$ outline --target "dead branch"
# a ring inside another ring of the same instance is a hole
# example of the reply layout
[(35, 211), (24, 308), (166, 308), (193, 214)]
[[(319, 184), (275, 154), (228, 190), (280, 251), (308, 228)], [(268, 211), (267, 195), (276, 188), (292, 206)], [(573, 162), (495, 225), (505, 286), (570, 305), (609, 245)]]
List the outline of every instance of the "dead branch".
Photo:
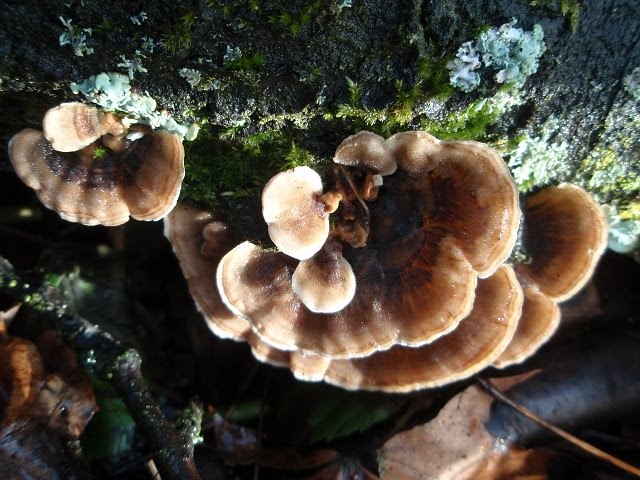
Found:
[(512, 400), (506, 395), (495, 387), (489, 379), (478, 378), (477, 380), (483, 388), (489, 392), (493, 397), (514, 409), (522, 415), (574, 445), (584, 451), (598, 458), (615, 466), (628, 473), (640, 478), (640, 469), (621, 460), (611, 455), (567, 432), (557, 427), (551, 423), (540, 417), (525, 407)]

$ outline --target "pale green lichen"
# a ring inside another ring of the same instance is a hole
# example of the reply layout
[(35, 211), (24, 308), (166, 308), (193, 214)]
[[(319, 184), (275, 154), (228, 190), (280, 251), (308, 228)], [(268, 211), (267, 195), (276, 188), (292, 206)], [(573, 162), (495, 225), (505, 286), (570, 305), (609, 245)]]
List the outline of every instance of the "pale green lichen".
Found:
[(148, 19), (148, 15), (145, 11), (141, 11), (138, 15), (132, 16), (129, 17), (132, 23), (139, 26)]
[(623, 82), (624, 87), (625, 91), (631, 95), (636, 100), (640, 101), (640, 67), (637, 67), (632, 70), (632, 72), (624, 77)]
[(521, 87), (529, 76), (537, 71), (539, 59), (546, 49), (542, 27), (535, 23), (532, 32), (526, 32), (519, 28), (514, 27), (517, 22), (515, 19), (510, 22), (501, 26), (497, 29), (490, 29), (479, 36), (477, 43), (478, 49), (481, 53), (484, 64), (499, 70), (494, 77), (498, 83), (512, 84), (517, 87)]
[(556, 118), (552, 118), (544, 123), (537, 133), (532, 135), (527, 134), (521, 138), (515, 147), (505, 153), (508, 160), (508, 165), (519, 188), (523, 192), (528, 192), (535, 188), (565, 181), (571, 172), (569, 160), (569, 148), (567, 143), (563, 141), (559, 143), (552, 141), (553, 136), (560, 126)]
[[(178, 71), (179, 76), (185, 79), (186, 82), (195, 90), (201, 91), (218, 90), (222, 87), (222, 83), (213, 77), (204, 78), (201, 71), (193, 68), (183, 68)], [(202, 59), (200, 59), (200, 63), (202, 63)]]
[(456, 58), (446, 64), (450, 72), (450, 81), (451, 85), (458, 88), (464, 92), (467, 93), (475, 89), (480, 83), (480, 76), (476, 71), (481, 65), (480, 57), (473, 41), (469, 41), (462, 44), (459, 48), (456, 54)]
[(105, 72), (88, 78), (79, 84), (71, 83), (70, 87), (73, 93), (82, 94), (89, 101), (108, 111), (114, 111), (124, 116), (124, 123), (132, 124), (136, 123), (149, 124), (152, 128), (165, 130), (178, 135), (187, 140), (195, 140), (200, 127), (196, 124), (180, 124), (165, 110), (158, 111), (156, 100), (147, 95), (141, 95), (132, 91), (129, 78), (122, 74), (111, 72)]
[(132, 79), (135, 73), (147, 73), (147, 69), (142, 65), (142, 61), (147, 57), (141, 50), (136, 50), (132, 58), (128, 58), (123, 54), (120, 55), (121, 62), (117, 64), (118, 67), (126, 69), (128, 73), (129, 78)]
[(475, 89), (480, 83), (481, 78), (477, 70), (482, 66), (498, 70), (494, 77), (497, 83), (512, 85), (517, 88), (522, 87), (528, 77), (537, 71), (539, 59), (546, 49), (542, 27), (536, 23), (531, 32), (526, 32), (522, 29), (514, 27), (518, 20), (514, 19), (510, 22), (502, 25), (498, 28), (492, 28), (480, 34), (476, 40), (463, 43), (457, 53), (456, 58), (447, 64), (450, 74), (450, 81), (451, 85), (465, 92)]
[(612, 250), (619, 253), (631, 253), (640, 245), (640, 220), (636, 219), (623, 219), (617, 207), (613, 205), (605, 205), (604, 208), (609, 225), (609, 230), (608, 247)]
[(179, 76), (185, 79), (186, 82), (194, 88), (200, 84), (202, 80), (202, 75), (199, 70), (186, 68), (183, 68), (178, 71)]
[(640, 158), (637, 153), (639, 147), (638, 130), (640, 126), (640, 117), (637, 110), (637, 104), (626, 97), (627, 101), (615, 103), (606, 119), (603, 132), (597, 144), (582, 161), (576, 176), (576, 180), (592, 192), (601, 203), (614, 203), (622, 210), (628, 205), (635, 201), (640, 193)]
[(91, 55), (95, 50), (87, 45), (87, 37), (91, 36), (93, 32), (91, 28), (83, 28), (72, 25), (72, 19), (66, 19), (60, 15), (59, 19), (66, 29), (59, 37), (59, 46), (69, 45), (73, 48), (74, 54), (77, 56)]
[(640, 231), (640, 177), (638, 173), (640, 169), (640, 138), (638, 134), (640, 126), (639, 104), (633, 94), (634, 90), (633, 81), (635, 69), (625, 78), (624, 85), (625, 90), (618, 94), (608, 113), (601, 132), (599, 132), (598, 141), (582, 160), (572, 180), (581, 185), (591, 192), (597, 201), (607, 205), (607, 214), (610, 225), (609, 247), (617, 252), (635, 254), (636, 260), (640, 261), (640, 243), (637, 238)]
[(606, 200), (612, 195), (623, 192), (627, 192), (640, 191), (640, 177), (637, 171), (634, 171), (634, 166), (627, 161), (623, 161), (616, 150), (599, 145), (593, 150), (583, 162), (583, 166), (581, 170), (580, 178), (585, 179), (587, 188), (592, 191), (602, 200)]

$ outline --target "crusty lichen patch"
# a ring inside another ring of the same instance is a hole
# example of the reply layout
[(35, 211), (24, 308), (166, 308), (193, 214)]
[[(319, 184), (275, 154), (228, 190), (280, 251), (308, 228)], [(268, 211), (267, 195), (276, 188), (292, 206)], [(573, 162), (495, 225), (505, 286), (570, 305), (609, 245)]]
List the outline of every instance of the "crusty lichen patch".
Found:
[(571, 172), (569, 160), (569, 147), (566, 142), (558, 142), (553, 140), (553, 136), (559, 127), (557, 119), (551, 118), (536, 132), (531, 134), (527, 133), (520, 140), (515, 147), (506, 152), (510, 169), (521, 191), (525, 193), (537, 188), (548, 185), (560, 183), (566, 180)]

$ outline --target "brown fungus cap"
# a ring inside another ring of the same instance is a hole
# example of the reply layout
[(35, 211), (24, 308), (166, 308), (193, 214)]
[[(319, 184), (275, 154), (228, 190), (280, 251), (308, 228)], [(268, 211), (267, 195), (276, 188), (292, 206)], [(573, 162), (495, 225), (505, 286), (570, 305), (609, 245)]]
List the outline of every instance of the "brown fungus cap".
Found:
[[(248, 341), (256, 358), (273, 365), (290, 368), (297, 378), (307, 381), (327, 381), (347, 389), (362, 389), (401, 392), (438, 386), (468, 377), (494, 361), (509, 341), (520, 313), (522, 293), (510, 267), (502, 266), (490, 278), (478, 281), (473, 308), (468, 316), (460, 322), (457, 329), (427, 345), (417, 348), (395, 347), (363, 359), (337, 360), (305, 350), (287, 352), (269, 345), (251, 330), (250, 325), (244, 318), (234, 315), (224, 306), (212, 279), (218, 260), (234, 243), (228, 227), (219, 216), (184, 205), (178, 205), (165, 220), (165, 235), (170, 239), (197, 305), (213, 331), (224, 338)], [(245, 241), (240, 248), (284, 259), (292, 271), (296, 261), (280, 253), (266, 252)], [(328, 316), (316, 315), (315, 319), (321, 322)], [(270, 295), (270, 290), (267, 285), (261, 294)], [(251, 268), (244, 273), (253, 273)]]
[(262, 215), (267, 224), (270, 238), (281, 251), (294, 258), (302, 260), (309, 258), (319, 251), (325, 242), (329, 232), (329, 221), (328, 214), (325, 210), (325, 205), (319, 198), (323, 192), (321, 177), (314, 171), (308, 167), (302, 166), (277, 174), (265, 185), (262, 195)]
[(109, 133), (115, 135), (120, 135), (124, 133), (124, 128), (118, 117), (110, 113), (104, 113), (92, 106), (76, 102), (62, 104), (47, 111), (43, 120), (43, 128), (45, 137), (51, 142), (53, 148), (60, 152), (70, 152), (79, 150), (99, 139), (102, 135)]
[(364, 170), (370, 171), (383, 176), (393, 174), (397, 168), (397, 163), (386, 147), (384, 138), (367, 131), (362, 131), (345, 139), (338, 147), (334, 156), (334, 162), (343, 165), (357, 167)]
[(76, 152), (60, 152), (55, 150), (42, 132), (26, 128), (14, 136), (9, 143), (9, 156), (16, 172), (23, 182), (36, 191), (37, 196), (45, 206), (58, 212), (63, 219), (88, 225), (100, 224), (110, 226), (118, 225), (127, 222), (130, 216), (140, 220), (155, 220), (163, 217), (175, 206), (184, 174), (184, 150), (179, 136), (159, 131), (149, 131), (137, 140), (126, 140), (126, 146), (120, 151), (112, 151), (96, 142)]
[(525, 221), (523, 235), (523, 246), (532, 259), (531, 263), (517, 266), (517, 273), (529, 282), (535, 284), (543, 294), (558, 302), (568, 299), (580, 290), (590, 278), (607, 244), (607, 221), (601, 206), (583, 188), (569, 184), (563, 184), (557, 187), (547, 187), (530, 196), (525, 203)]
[[(401, 169), (395, 174), (387, 176), (376, 197), (367, 204), (368, 238), (353, 248), (346, 244), (342, 253), (352, 267), (357, 287), (353, 300), (343, 309), (335, 313), (321, 314), (310, 311), (291, 287), (296, 262), (279, 253), (266, 251), (249, 243), (241, 244), (224, 257), (218, 269), (218, 284), (223, 299), (235, 313), (246, 318), (263, 341), (278, 349), (290, 351), (311, 352), (336, 358), (359, 358), (396, 345), (421, 346), (451, 332), (472, 308), (477, 279), (491, 275), (510, 252), (515, 242), (520, 215), (517, 189), (504, 163), (495, 151), (475, 142), (441, 142), (422, 132), (417, 141), (428, 143), (434, 160), (424, 174), (413, 176)], [(340, 231), (341, 222), (350, 222), (338, 208), (335, 231)]]
[(511, 365), (522, 362), (528, 358), (555, 333), (560, 321), (560, 310), (556, 302), (539, 292), (535, 286), (524, 287), (524, 302), (520, 319), (513, 337), (504, 352), (494, 361), (493, 366), (500, 368), (505, 368)]
[(387, 146), (396, 158), (401, 169), (421, 183), (420, 189), (425, 202), (427, 225), (433, 228), (442, 227), (454, 237), (481, 278), (488, 276), (508, 258), (515, 243), (521, 215), (517, 188), (503, 160), (496, 151), (484, 144), (472, 141), (441, 141), (425, 132), (418, 131), (395, 134), (387, 140)]
[[(423, 344), (449, 332), (470, 311), (476, 282), (474, 272), (458, 248), (436, 237), (426, 237), (420, 245), (414, 268), (424, 270), (415, 274), (410, 267), (397, 275), (386, 275), (372, 252), (358, 258), (356, 264), (351, 262), (358, 287), (352, 301), (340, 311), (330, 314), (315, 313), (306, 308), (292, 288), (292, 275), (297, 265), (295, 260), (279, 252), (270, 252), (248, 242), (244, 242), (224, 256), (218, 268), (218, 286), (223, 300), (233, 312), (249, 320), (258, 335), (267, 343), (281, 350), (302, 350), (340, 358), (349, 358), (365, 356), (398, 343), (414, 345)], [(441, 247), (443, 251), (433, 264), (428, 252)]]
[(326, 381), (335, 385), (352, 390), (374, 390), (390, 392), (405, 392), (444, 385), (470, 376), (490, 365), (504, 349), (513, 336), (522, 309), (523, 293), (511, 267), (501, 266), (491, 277), (479, 280), (473, 308), (468, 316), (450, 333), (426, 345), (415, 348), (396, 346), (365, 358), (326, 361), (326, 357), (303, 356), (297, 352), (291, 354), (290, 368), (298, 378)]
[(561, 313), (557, 304), (575, 295), (590, 278), (607, 244), (607, 224), (602, 209), (584, 189), (575, 185), (563, 184), (557, 187), (547, 187), (532, 195), (525, 201), (523, 235), (523, 246), (532, 259), (529, 263), (515, 265), (519, 280), (525, 290), (525, 301), (522, 317), (512, 341), (495, 363), (496, 367), (503, 368), (523, 361), (535, 353), (555, 332), (559, 326)]
[(164, 232), (172, 246), (188, 284), (189, 289), (198, 309), (204, 317), (210, 329), (219, 337), (237, 340), (246, 340), (251, 331), (249, 323), (229, 311), (222, 301), (216, 287), (215, 276), (218, 262), (236, 243), (235, 238), (229, 226), (218, 216), (185, 204), (178, 204), (164, 220)]
[[(209, 328), (219, 337), (239, 341), (246, 341), (251, 345), (254, 356), (260, 361), (281, 367), (288, 367), (292, 362), (297, 363), (290, 353), (276, 349), (262, 341), (252, 330), (250, 324), (243, 318), (232, 313), (224, 304), (218, 292), (215, 279), (217, 266), (220, 260), (236, 243), (236, 237), (220, 215), (184, 204), (179, 203), (164, 220), (164, 231), (166, 238), (170, 241), (188, 285), (190, 293), (199, 311), (203, 316)], [(304, 375), (305, 370), (309, 372), (308, 380), (318, 381), (322, 378), (310, 377), (315, 372), (324, 372), (322, 357), (316, 356), (311, 360), (306, 360), (300, 368), (300, 375)]]
[(300, 261), (292, 275), (292, 288), (306, 307), (313, 312), (320, 313), (334, 313), (342, 309), (351, 302), (356, 290), (356, 280), (350, 265), (341, 253), (341, 249), (328, 242), (319, 252), (309, 259)]

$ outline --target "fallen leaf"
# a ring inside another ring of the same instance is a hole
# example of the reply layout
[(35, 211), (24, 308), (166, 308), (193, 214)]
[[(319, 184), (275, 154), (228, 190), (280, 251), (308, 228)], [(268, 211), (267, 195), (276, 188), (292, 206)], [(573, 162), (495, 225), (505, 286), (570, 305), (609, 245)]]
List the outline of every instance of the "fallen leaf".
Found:
[[(443, 480), (450, 479), (455, 480), (474, 479), (475, 472), (481, 463), (494, 454), (504, 453), (506, 439), (493, 437), (485, 428), (485, 424), (489, 419), (493, 398), (478, 386), (472, 385), (451, 399), (430, 422), (394, 436), (382, 446), (378, 456), (381, 478), (392, 480), (438, 479)], [(502, 388), (520, 381), (527, 376), (495, 380)]]
[(0, 315), (0, 391), (3, 400), (0, 415), (0, 479), (52, 479), (67, 478), (67, 473), (74, 463), (65, 450), (66, 441), (78, 438), (97, 409), (94, 393), (86, 375), (77, 368), (77, 360), (60, 344), (51, 352), (60, 354), (56, 361), (65, 365), (60, 372), (47, 373), (45, 362), (37, 346), (27, 339), (8, 336), (4, 315)]

